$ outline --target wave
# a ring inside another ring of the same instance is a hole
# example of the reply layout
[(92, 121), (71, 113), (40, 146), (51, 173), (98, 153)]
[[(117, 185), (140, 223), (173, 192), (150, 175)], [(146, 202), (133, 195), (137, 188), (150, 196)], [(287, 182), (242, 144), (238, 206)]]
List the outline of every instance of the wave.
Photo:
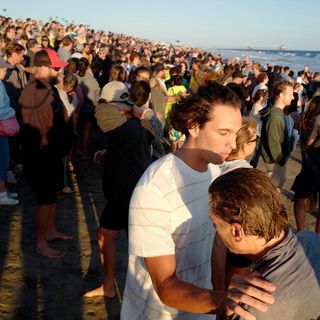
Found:
[(320, 51), (302, 50), (285, 50), (247, 49), (220, 49), (214, 48), (209, 51), (216, 52), (220, 52), (223, 58), (235, 57), (237, 56), (242, 58), (247, 57), (252, 61), (256, 61), (261, 63), (263, 65), (269, 65), (267, 64), (275, 65), (290, 66), (291, 69), (297, 72), (298, 71), (303, 70), (304, 66), (308, 65), (312, 71), (319, 71), (320, 61)]

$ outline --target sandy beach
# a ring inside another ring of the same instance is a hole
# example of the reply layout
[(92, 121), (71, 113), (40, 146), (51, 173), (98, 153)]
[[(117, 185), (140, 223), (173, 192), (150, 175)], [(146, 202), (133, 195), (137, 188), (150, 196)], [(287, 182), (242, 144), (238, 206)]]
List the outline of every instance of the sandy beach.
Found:
[[(98, 165), (93, 165), (92, 160), (85, 160), (75, 157), (74, 162), (76, 172), (71, 178), (74, 193), (60, 195), (57, 216), (57, 226), (64, 232), (75, 236), (71, 241), (54, 241), (51, 245), (67, 253), (62, 259), (49, 259), (40, 256), (34, 252), (35, 240), (35, 234), (33, 220), (35, 209), (35, 200), (30, 189), (26, 184), (23, 175), (18, 176), (19, 183), (10, 189), (19, 193), (22, 205), (14, 207), (0, 206), (0, 319), (7, 320), (15, 319), (78, 320), (118, 319), (119, 317), (127, 267), (127, 244), (125, 234), (121, 233), (118, 242), (118, 256), (116, 272), (116, 281), (118, 289), (118, 295), (115, 299), (93, 298), (82, 298), (82, 293), (99, 285), (102, 278), (96, 235), (99, 223), (99, 217), (105, 204), (105, 200), (102, 191), (101, 177), (102, 167)], [(287, 182), (283, 191), (283, 198), (290, 217), (290, 223), (295, 226), (293, 211), (292, 193), (290, 188), (295, 177), (300, 170), (300, 152), (298, 148), (293, 152), (288, 164)], [(307, 229), (314, 230), (315, 224), (315, 217), (308, 213), (307, 220)], [(263, 164), (261, 159), (258, 168), (263, 169)]]

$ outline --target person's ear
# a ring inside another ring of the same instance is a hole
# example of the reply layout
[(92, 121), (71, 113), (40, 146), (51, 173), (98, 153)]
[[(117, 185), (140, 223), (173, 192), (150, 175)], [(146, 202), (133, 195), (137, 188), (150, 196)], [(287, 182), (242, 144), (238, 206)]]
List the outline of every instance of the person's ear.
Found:
[(235, 241), (238, 242), (240, 242), (244, 237), (245, 236), (244, 231), (242, 227), (239, 223), (233, 223), (232, 225), (232, 229), (231, 231)]
[(197, 125), (196, 125), (189, 129), (188, 130), (191, 137), (196, 138), (198, 137), (200, 130), (198, 123)]

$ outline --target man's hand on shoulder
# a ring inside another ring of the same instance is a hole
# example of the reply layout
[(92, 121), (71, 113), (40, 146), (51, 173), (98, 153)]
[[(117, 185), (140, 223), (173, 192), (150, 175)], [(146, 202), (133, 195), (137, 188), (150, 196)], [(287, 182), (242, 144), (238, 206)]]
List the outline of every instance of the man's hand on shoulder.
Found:
[(261, 275), (255, 271), (252, 275), (248, 276), (240, 276), (236, 275), (232, 278), (230, 283), (229, 288), (227, 303), (227, 315), (237, 314), (244, 319), (251, 320), (256, 320), (255, 316), (253, 315), (243, 308), (242, 304), (244, 304), (254, 308), (262, 312), (267, 312), (267, 304), (271, 304), (274, 303), (274, 298), (271, 293), (275, 291), (276, 287), (271, 283), (265, 280), (261, 279)]

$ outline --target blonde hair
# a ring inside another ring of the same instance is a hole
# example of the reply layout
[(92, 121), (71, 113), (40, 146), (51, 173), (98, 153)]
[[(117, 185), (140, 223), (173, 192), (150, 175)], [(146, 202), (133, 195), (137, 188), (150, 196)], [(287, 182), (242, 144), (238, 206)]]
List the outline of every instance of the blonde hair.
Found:
[(236, 143), (236, 148), (232, 150), (232, 151), (229, 156), (235, 155), (242, 149), (244, 145), (248, 143), (254, 138), (255, 138), (257, 125), (256, 121), (253, 119), (248, 117), (244, 117), (242, 121), (242, 126), (238, 132), (237, 134)]

